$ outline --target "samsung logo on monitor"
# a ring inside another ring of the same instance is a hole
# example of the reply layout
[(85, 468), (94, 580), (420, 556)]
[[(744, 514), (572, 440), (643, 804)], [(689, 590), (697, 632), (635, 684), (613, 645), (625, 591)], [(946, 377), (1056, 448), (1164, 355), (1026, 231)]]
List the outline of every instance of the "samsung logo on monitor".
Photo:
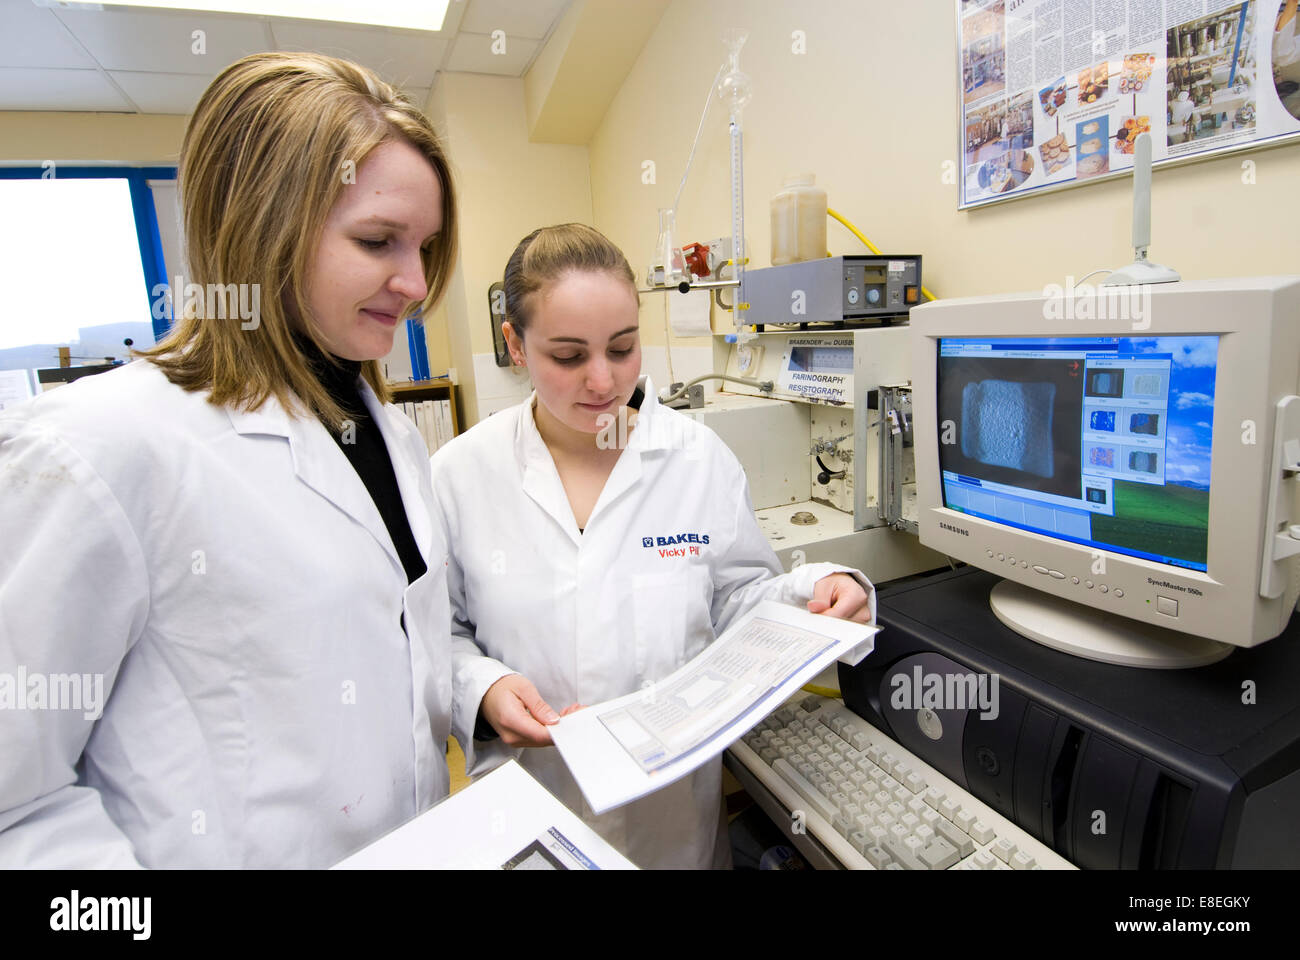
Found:
[(944, 522), (940, 521), (939, 526), (943, 529), (965, 536), (969, 537), (970, 533), (968, 530), (957, 527)]

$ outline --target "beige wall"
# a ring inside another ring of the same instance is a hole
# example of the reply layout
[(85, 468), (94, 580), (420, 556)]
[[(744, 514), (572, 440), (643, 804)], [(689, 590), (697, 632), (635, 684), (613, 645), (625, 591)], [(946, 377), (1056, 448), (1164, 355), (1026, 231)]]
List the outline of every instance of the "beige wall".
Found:
[(122, 163), (140, 165), (176, 165), (187, 117), (179, 116), (96, 113), (77, 113), (0, 111), (0, 162), (40, 165), (45, 159), (60, 163)]
[[(769, 200), (789, 173), (812, 170), (836, 207), (885, 252), (923, 254), (926, 285), (941, 298), (1034, 289), (1130, 262), (1130, 177), (959, 213), (958, 186), (941, 182), (944, 162), (958, 160), (954, 4), (937, 0), (901, 3), (890, 0), (715, 0), (708, 5), (676, 0), (663, 17), (590, 144), (594, 223), (622, 246), (641, 275), (655, 243), (656, 207), (671, 205), (709, 85), (725, 54), (720, 39), (725, 26), (742, 25), (751, 31), (740, 61), (753, 82), (753, 100), (744, 113), (747, 236), (752, 267), (769, 265)], [(1186, 279), (1299, 272), (1300, 145), (1290, 145), (1155, 171), (1153, 190), (1153, 259), (1177, 268)], [(715, 102), (678, 214), (680, 243), (729, 234), (728, 160), (725, 109)], [(642, 316), (645, 342), (663, 343), (662, 307), (657, 297), (645, 297)], [(833, 253), (867, 252), (851, 234), (832, 221), (827, 243)], [(641, 184), (642, 162), (655, 160), (657, 184)], [(794, 30), (805, 31), (807, 54), (791, 53)], [(1242, 160), (1255, 161), (1255, 185), (1242, 183)]]
[[(472, 424), (480, 418), (480, 407), (491, 407), (519, 378), (491, 364), (492, 343), (487, 300), (488, 285), (501, 278), (507, 259), (520, 239), (538, 226), (571, 221), (593, 222), (586, 146), (532, 143), (528, 140), (522, 80), (454, 73), (440, 76), (430, 101), (430, 116), (446, 140), (460, 201), (460, 258), (446, 302), (447, 355), (458, 373), (465, 424)], [(427, 329), (431, 367), (438, 349), (436, 324)]]

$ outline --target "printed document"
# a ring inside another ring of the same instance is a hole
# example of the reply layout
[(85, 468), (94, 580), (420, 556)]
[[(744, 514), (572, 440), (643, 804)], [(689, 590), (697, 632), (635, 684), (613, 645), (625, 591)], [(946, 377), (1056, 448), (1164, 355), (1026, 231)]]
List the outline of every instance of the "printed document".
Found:
[(834, 660), (856, 663), (869, 653), (879, 628), (814, 614), (790, 605), (765, 600), (686, 665), (644, 690), (572, 713), (550, 729), (553, 740), (594, 812), (599, 814), (666, 786), (714, 758)]

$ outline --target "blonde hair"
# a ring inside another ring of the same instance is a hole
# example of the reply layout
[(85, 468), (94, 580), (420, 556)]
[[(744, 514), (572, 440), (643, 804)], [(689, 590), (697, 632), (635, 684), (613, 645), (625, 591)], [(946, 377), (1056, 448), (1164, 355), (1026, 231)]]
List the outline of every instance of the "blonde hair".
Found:
[[(346, 416), (322, 386), (293, 338), (297, 330), (329, 356), (310, 319), (307, 292), (311, 267), (326, 219), (343, 188), (374, 148), (388, 141), (407, 142), (428, 160), (442, 184), (442, 228), (424, 255), (428, 296), (415, 309), (426, 314), (444, 292), (456, 254), (457, 216), (451, 173), (438, 137), (427, 118), (400, 92), (357, 63), (310, 53), (264, 53), (245, 57), (225, 69), (204, 92), (187, 127), (180, 154), (178, 175), (189, 281), (207, 289), (228, 290), (220, 320), (187, 310), (164, 341), (139, 353), (160, 367), (171, 381), (187, 390), (210, 389), (210, 402), (255, 411), (272, 395), (294, 415), (294, 396), (315, 416), (338, 430)], [(237, 284), (260, 284), (260, 315), (252, 329), (242, 329), (234, 298)], [(367, 360), (360, 371), (382, 402), (392, 396), (377, 361)]]
[(541, 228), (532, 232), (519, 243), (509, 259), (504, 274), (506, 317), (515, 332), (522, 338), (533, 311), (532, 295), (569, 272), (606, 272), (626, 281), (636, 290), (635, 276), (623, 252), (598, 230), (579, 222)]

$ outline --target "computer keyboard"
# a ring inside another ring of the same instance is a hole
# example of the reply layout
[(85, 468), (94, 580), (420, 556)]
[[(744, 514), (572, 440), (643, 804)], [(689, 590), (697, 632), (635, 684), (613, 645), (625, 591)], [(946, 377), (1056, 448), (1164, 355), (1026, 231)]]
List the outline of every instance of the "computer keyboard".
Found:
[(790, 811), (804, 811), (804, 827), (849, 868), (934, 870), (949, 869), (1075, 869), (1068, 861), (905, 749), (837, 701), (807, 693), (788, 702), (730, 747), (731, 751)]

